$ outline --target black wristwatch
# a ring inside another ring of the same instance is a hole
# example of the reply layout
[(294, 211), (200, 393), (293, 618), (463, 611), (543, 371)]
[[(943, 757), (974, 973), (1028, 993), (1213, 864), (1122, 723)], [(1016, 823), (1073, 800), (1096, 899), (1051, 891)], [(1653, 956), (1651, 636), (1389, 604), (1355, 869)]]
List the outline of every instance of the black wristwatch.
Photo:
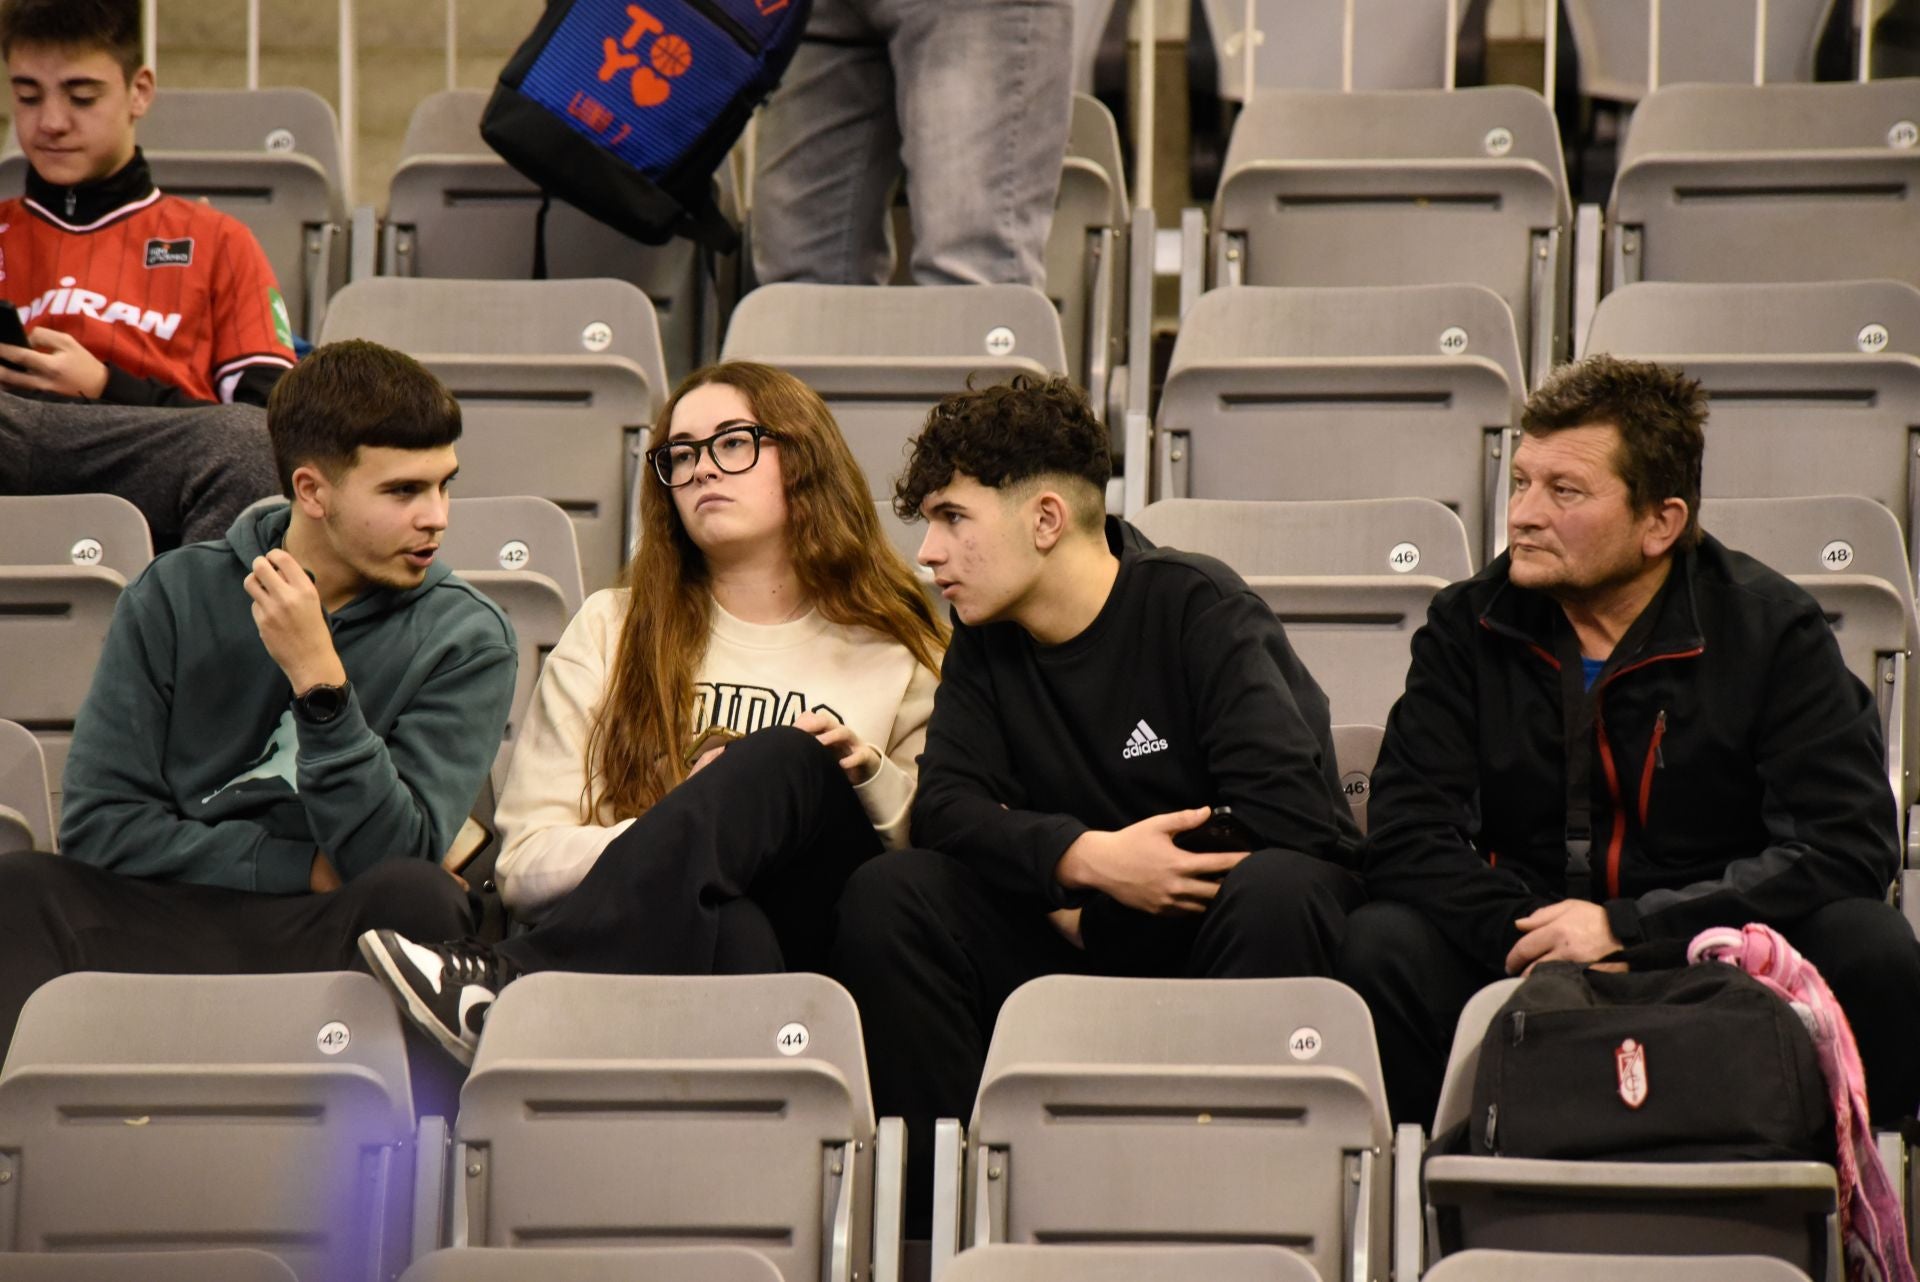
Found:
[(350, 684), (343, 683), (338, 685), (318, 684), (293, 700), (293, 708), (298, 719), (310, 725), (325, 725), (337, 719), (346, 709), (350, 694)]

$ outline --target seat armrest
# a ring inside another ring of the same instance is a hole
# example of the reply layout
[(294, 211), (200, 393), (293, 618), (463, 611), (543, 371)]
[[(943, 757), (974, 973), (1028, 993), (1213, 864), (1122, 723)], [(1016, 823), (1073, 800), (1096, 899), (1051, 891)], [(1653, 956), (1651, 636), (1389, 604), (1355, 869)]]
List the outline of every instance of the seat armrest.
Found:
[(359, 205), (352, 210), (349, 233), (349, 252), (348, 281), (353, 282), (371, 278), (377, 274), (381, 236), (379, 217), (371, 205)]
[(416, 1260), (446, 1244), (448, 1211), (449, 1165), (452, 1155), (447, 1119), (437, 1116), (420, 1117), (416, 1132), (412, 1227), (409, 1261)]
[(1393, 1161), (1393, 1236), (1391, 1270), (1396, 1282), (1415, 1282), (1422, 1273), (1422, 1240), (1423, 1210), (1421, 1194), (1421, 1164), (1424, 1152), (1424, 1134), (1419, 1124), (1403, 1123), (1396, 1128)]
[(871, 1275), (873, 1282), (900, 1282), (902, 1263), (904, 1188), (907, 1153), (907, 1136), (904, 1120), (898, 1117), (879, 1118), (875, 1139), (873, 1187), (874, 1206), (872, 1220)]
[(956, 1119), (938, 1119), (935, 1124), (933, 1194), (929, 1282), (939, 1282), (946, 1268), (964, 1244), (961, 1240), (967, 1140), (963, 1124)]

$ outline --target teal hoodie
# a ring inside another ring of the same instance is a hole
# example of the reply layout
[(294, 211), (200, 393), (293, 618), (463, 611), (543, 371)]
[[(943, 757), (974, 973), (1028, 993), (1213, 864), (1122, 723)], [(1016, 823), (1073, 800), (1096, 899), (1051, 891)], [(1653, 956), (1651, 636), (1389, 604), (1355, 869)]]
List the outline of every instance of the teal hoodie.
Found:
[(246, 511), (233, 523), (225, 540), (189, 545), (158, 557), (121, 596), (89, 694), (78, 715), (65, 773), (62, 854), (129, 876), (274, 893), (307, 891), (314, 853), (322, 850), (346, 880), (394, 856), (438, 860), (451, 844), (499, 749), (514, 687), (518, 654), (510, 624), (495, 605), (436, 561), (420, 586), (406, 591), (371, 588), (329, 617), (334, 643), (352, 688), (346, 711), (325, 726), (301, 725), (291, 712), (291, 685), (260, 640), (243, 583), (255, 558), (283, 543), (291, 513), (285, 504)]

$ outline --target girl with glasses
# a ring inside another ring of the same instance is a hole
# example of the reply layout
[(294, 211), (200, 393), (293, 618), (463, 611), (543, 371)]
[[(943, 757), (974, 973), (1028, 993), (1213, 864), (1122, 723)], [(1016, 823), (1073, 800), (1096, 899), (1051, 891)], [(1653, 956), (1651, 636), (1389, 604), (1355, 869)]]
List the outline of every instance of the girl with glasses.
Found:
[(867, 483), (823, 401), (797, 379), (767, 366), (733, 361), (695, 372), (675, 392), (652, 430), (640, 506), (641, 542), (624, 587), (591, 596), (546, 661), (496, 812), (504, 844), (496, 872), (507, 904), (534, 928), (489, 949), (472, 941), (426, 944), (380, 930), (362, 937), (361, 951), (413, 1021), (469, 1064), (486, 1007), (504, 982), (543, 968), (622, 973), (737, 973), (824, 968), (833, 904), (848, 874), (868, 857), (906, 844), (907, 817), (946, 633), (884, 532)]

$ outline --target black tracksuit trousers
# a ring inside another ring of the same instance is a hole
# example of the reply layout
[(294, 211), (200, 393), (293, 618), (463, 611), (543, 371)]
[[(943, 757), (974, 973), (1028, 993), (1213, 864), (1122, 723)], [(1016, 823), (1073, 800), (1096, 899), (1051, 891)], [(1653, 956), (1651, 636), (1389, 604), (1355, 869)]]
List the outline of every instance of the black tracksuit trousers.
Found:
[(608, 845), (579, 885), (542, 916), (532, 930), (504, 940), (494, 951), (521, 973), (549, 970), (628, 974), (762, 973), (824, 970), (834, 903), (851, 872), (882, 849), (873, 825), (833, 755), (803, 730), (767, 728), (730, 744), (713, 763), (669, 792)]
[(1346, 917), (1364, 897), (1357, 877), (1339, 866), (1289, 850), (1269, 849), (1255, 852), (1228, 874), (1208, 912), (1193, 918), (1155, 918), (1098, 897), (1083, 910), (1084, 952), (1067, 942), (1040, 909), (998, 895), (971, 867), (938, 852), (911, 850), (888, 855), (861, 868), (848, 883), (836, 916), (831, 973), (853, 993), (861, 1010), (876, 1112), (905, 1117), (909, 1133), (908, 1228), (924, 1237), (930, 1199), (933, 1122), (940, 1117), (969, 1118), (998, 1008), (1017, 986), (1044, 974), (1067, 973), (1176, 977), (1241, 978), (1331, 975)]

